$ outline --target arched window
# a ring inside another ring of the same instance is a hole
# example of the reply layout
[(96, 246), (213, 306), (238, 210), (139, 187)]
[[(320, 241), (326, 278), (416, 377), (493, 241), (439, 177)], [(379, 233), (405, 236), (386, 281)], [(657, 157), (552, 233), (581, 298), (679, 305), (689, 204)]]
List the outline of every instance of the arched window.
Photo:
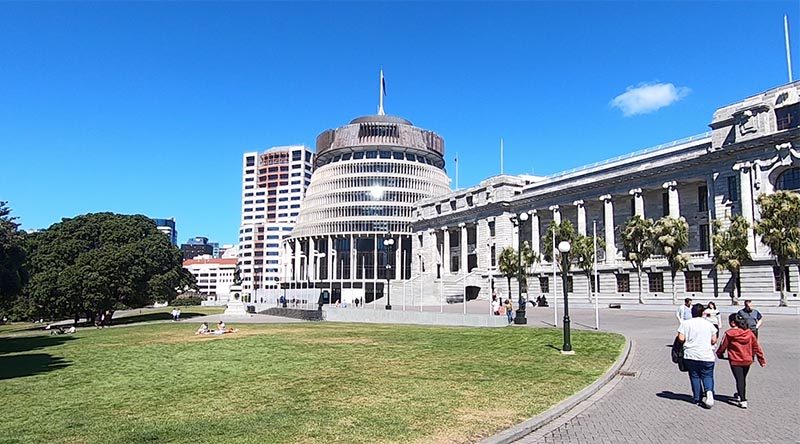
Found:
[(776, 186), (777, 190), (800, 190), (800, 168), (796, 167), (785, 171), (779, 175), (776, 182)]

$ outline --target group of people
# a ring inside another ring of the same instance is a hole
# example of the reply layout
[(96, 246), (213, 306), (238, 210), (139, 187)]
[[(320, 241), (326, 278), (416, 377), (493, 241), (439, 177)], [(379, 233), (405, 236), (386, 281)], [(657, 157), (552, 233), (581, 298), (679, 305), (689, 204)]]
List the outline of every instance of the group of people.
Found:
[(181, 312), (180, 309), (176, 308), (173, 308), (172, 312), (171, 310), (172, 320), (175, 321), (179, 321), (180, 319)]
[(497, 316), (506, 316), (509, 324), (513, 321), (514, 314), (513, 305), (510, 299), (506, 299), (505, 302), (500, 303), (503, 300), (499, 300), (496, 295), (493, 295), (491, 305), (491, 309), (493, 314)]
[(726, 352), (730, 368), (736, 383), (735, 404), (742, 408), (747, 409), (746, 379), (750, 366), (756, 359), (762, 367), (766, 366), (766, 360), (762, 349), (758, 341), (758, 331), (764, 321), (761, 313), (753, 307), (751, 300), (746, 300), (744, 308), (735, 313), (731, 313), (728, 318), (729, 327), (724, 333), (719, 342), (720, 322), (720, 315), (713, 301), (706, 306), (700, 303), (692, 304), (692, 299), (686, 298), (683, 305), (678, 308), (677, 315), (680, 324), (674, 346), (680, 365), (688, 372), (692, 390), (693, 403), (710, 409), (714, 404), (714, 370), (716, 358), (725, 359)]
[(235, 333), (239, 330), (235, 328), (226, 327), (225, 321), (220, 320), (217, 325), (217, 329), (210, 329), (207, 322), (203, 322), (196, 332), (195, 335), (220, 335), (228, 333)]

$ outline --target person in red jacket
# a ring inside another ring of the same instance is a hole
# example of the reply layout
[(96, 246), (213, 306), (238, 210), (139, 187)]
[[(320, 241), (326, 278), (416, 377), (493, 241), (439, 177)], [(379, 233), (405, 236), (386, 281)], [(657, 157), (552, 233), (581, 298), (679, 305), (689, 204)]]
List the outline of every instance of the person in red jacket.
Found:
[(729, 316), (730, 328), (727, 330), (717, 351), (717, 356), (722, 359), (725, 351), (728, 351), (728, 359), (730, 367), (736, 382), (737, 392), (734, 396), (740, 408), (747, 409), (746, 386), (746, 378), (755, 356), (762, 367), (766, 367), (766, 359), (755, 335), (747, 326), (746, 320), (741, 315), (734, 313)]

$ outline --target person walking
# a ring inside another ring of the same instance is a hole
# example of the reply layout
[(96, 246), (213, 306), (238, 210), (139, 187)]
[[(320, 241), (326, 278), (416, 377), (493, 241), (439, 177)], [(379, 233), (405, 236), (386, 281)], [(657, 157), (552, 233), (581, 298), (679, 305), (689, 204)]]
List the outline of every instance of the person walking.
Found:
[(737, 392), (733, 395), (739, 408), (748, 409), (746, 391), (746, 380), (749, 368), (756, 357), (761, 367), (766, 367), (766, 359), (755, 335), (747, 326), (747, 321), (737, 313), (729, 316), (729, 328), (725, 333), (717, 352), (717, 357), (723, 359), (725, 351), (727, 351), (729, 364), (736, 383)]
[(491, 310), (493, 315), (499, 315), (500, 302), (498, 300), (496, 295), (493, 295), (491, 303)]
[(759, 329), (763, 322), (763, 317), (759, 311), (753, 308), (752, 300), (744, 300), (745, 307), (737, 312), (746, 322), (747, 327), (751, 330), (757, 338)]
[(506, 315), (508, 320), (508, 323), (511, 324), (513, 319), (513, 307), (512, 303), (510, 299), (506, 299), (505, 304)]
[(718, 335), (719, 335), (721, 318), (720, 317), (720, 312), (713, 301), (710, 301), (706, 307), (703, 313), (703, 317), (714, 325), (716, 329)]
[(676, 316), (680, 324), (684, 321), (692, 318), (691, 312), (692, 306), (692, 298), (686, 298), (683, 305), (679, 306), (676, 313)]
[(717, 341), (716, 330), (711, 323), (701, 317), (705, 307), (701, 304), (694, 304), (691, 310), (692, 318), (681, 323), (677, 330), (677, 340), (683, 343), (684, 349), (684, 360), (689, 376), (692, 389), (693, 401), (698, 405), (710, 408), (714, 405), (714, 373), (715, 357), (713, 346)]

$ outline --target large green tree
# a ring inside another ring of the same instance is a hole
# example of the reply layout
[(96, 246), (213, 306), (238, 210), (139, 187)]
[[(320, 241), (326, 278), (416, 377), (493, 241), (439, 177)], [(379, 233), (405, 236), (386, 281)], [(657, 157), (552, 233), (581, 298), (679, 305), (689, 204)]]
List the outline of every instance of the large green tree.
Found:
[(587, 294), (589, 302), (592, 302), (592, 289), (595, 255), (595, 240), (597, 243), (597, 249), (601, 250), (605, 248), (605, 240), (599, 237), (579, 235), (572, 245), (572, 253), (576, 260), (577, 265), (584, 273), (589, 284), (587, 288)]
[(30, 284), (26, 290), (23, 306), (29, 316), (55, 319), (72, 316), (76, 319), (83, 314), (91, 318), (94, 314), (121, 307), (130, 308), (142, 307), (157, 300), (172, 300), (181, 289), (194, 285), (194, 279), (182, 266), (182, 254), (157, 228), (149, 218), (139, 215), (120, 215), (109, 213), (95, 213), (67, 219), (29, 237), (26, 244), (29, 255)]
[(780, 307), (787, 305), (784, 271), (790, 260), (797, 260), (800, 253), (800, 195), (794, 192), (786, 191), (779, 191), (771, 195), (763, 194), (758, 197), (757, 202), (760, 208), (761, 218), (755, 225), (755, 230), (761, 237), (762, 243), (769, 247), (775, 259), (780, 271), (779, 276), (779, 283), (781, 295)]
[(25, 257), (23, 246), (23, 234), (20, 230), (15, 217), (10, 216), (11, 210), (5, 201), (0, 201), (0, 310), (6, 308), (10, 303), (21, 291), (27, 280), (27, 274), (24, 267)]
[(640, 304), (644, 303), (642, 295), (642, 281), (641, 277), (644, 263), (651, 257), (654, 251), (653, 234), (653, 223), (652, 219), (645, 219), (637, 214), (628, 220), (622, 231), (623, 249), (624, 256), (634, 266), (637, 271), (638, 287), (638, 300)]
[[(574, 247), (575, 241), (579, 236), (573, 224), (569, 220), (564, 220), (558, 224), (551, 222), (547, 229), (544, 237), (542, 241), (542, 248), (544, 260), (549, 262), (553, 260), (553, 237), (555, 234), (555, 256), (559, 269), (561, 268), (561, 254), (557, 248), (559, 243), (563, 241), (567, 241)], [(571, 259), (574, 255), (574, 251), (572, 248), (568, 254), (568, 262), (571, 263)]]
[(713, 248), (714, 252), (714, 263), (718, 270), (727, 270), (731, 273), (732, 279), (733, 289), (731, 293), (731, 299), (732, 305), (738, 305), (741, 297), (741, 283), (740, 274), (741, 266), (746, 262), (751, 260), (751, 255), (747, 248), (748, 241), (747, 236), (749, 224), (745, 218), (740, 215), (736, 215), (731, 219), (727, 228), (723, 228), (719, 220), (714, 222)]
[(511, 278), (517, 277), (519, 288), (527, 288), (527, 275), (530, 267), (539, 260), (539, 256), (530, 247), (529, 243), (525, 241), (522, 246), (520, 252), (510, 246), (503, 249), (500, 256), (498, 267), (500, 271), (507, 279), (508, 285), (509, 299), (511, 299)]
[(689, 256), (681, 252), (688, 246), (688, 224), (683, 217), (677, 218), (669, 216), (665, 216), (657, 221), (653, 227), (653, 239), (656, 253), (664, 256), (666, 259), (670, 268), (673, 303), (677, 303), (677, 294), (675, 284), (675, 279), (677, 272), (686, 268), (689, 262)]

